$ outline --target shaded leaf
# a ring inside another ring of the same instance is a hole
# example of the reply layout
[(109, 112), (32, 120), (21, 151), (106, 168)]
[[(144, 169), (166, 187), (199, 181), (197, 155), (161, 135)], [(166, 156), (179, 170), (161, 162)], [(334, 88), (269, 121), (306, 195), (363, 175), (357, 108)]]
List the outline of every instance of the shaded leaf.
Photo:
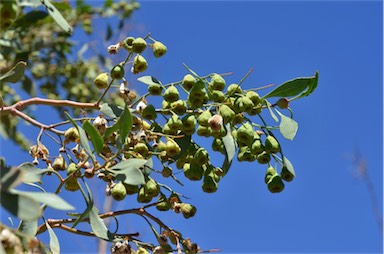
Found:
[(11, 168), (3, 168), (2, 166), (1, 171), (1, 189), (4, 191), (14, 188), (20, 184), (22, 182), (23, 182), (24, 177), (22, 172), (18, 169), (13, 167)]
[(108, 230), (103, 220), (103, 219), (100, 218), (98, 212), (99, 212), (97, 208), (93, 205), (91, 211), (90, 209), (89, 218), (91, 227), (94, 234), (98, 237), (105, 240), (113, 240), (113, 238), (111, 234)]
[(147, 160), (141, 159), (132, 158), (121, 162), (110, 168), (111, 172), (116, 175), (117, 180), (119, 180), (131, 185), (136, 185), (145, 184), (145, 181), (143, 173), (140, 169), (142, 167), (147, 163)]
[(72, 33), (72, 28), (64, 18), (55, 6), (48, 0), (41, 0), (42, 3), (46, 8), (49, 14), (61, 28), (65, 31), (70, 34)]
[(301, 95), (304, 96), (309, 95), (316, 87), (317, 85), (318, 73), (316, 72), (315, 76), (309, 77), (301, 77), (290, 80), (286, 82), (285, 82), (264, 96), (263, 98), (276, 97), (289, 97), (298, 95), (307, 89), (306, 94), (307, 95)]
[(128, 107), (126, 104), (124, 110), (122, 113), (118, 121), (120, 134), (120, 139), (123, 144), (125, 143), (125, 140), (133, 125), (132, 116)]
[(89, 155), (94, 159), (95, 159), (94, 155), (90, 147), (88, 139), (86, 134), (84, 130), (79, 126), (77, 126), (78, 132), (79, 132), (80, 142), (82, 146), (88, 154)]
[(107, 138), (109, 136), (114, 132), (119, 129), (119, 124), (117, 120), (112, 126), (107, 128), (104, 134), (104, 138)]
[(280, 115), (281, 119), (280, 126), (279, 124), (279, 129), (281, 133), (286, 139), (293, 140), (297, 132), (298, 128), (298, 123), (292, 119), (282, 114), (276, 109), (275, 109), (278, 114)]
[(85, 121), (84, 121), (82, 126), (85, 131), (87, 132), (90, 137), (91, 141), (96, 152), (99, 153), (102, 151), (104, 143), (104, 141), (98, 130), (87, 120)]
[(267, 100), (265, 101), (270, 114), (273, 119), (277, 122), (278, 122), (278, 118), (277, 117), (272, 110), (271, 105)]
[(31, 163), (27, 162), (24, 163), (18, 166), (18, 168), (22, 173), (23, 171), (23, 182), (26, 183), (30, 183), (39, 182), (41, 181), (42, 173), (42, 172)]
[(60, 246), (58, 238), (51, 227), (47, 221), (45, 221), (46, 226), (49, 234), (50, 239), (49, 243), (49, 247), (52, 253), (55, 254), (59, 254), (60, 252)]
[[(35, 25), (36, 22), (45, 18), (49, 15), (47, 12), (39, 10), (33, 10), (18, 18), (15, 22), (15, 26), (24, 28), (22, 29), (27, 29), (31, 26)], [(39, 0), (40, 4), (42, 3)]]
[(151, 156), (144, 165), (142, 172), (147, 176), (150, 175), (151, 171), (152, 173), (153, 165), (153, 160)]
[(283, 164), (292, 175), (296, 177), (296, 176), (293, 165), (292, 164), (287, 158), (288, 157), (283, 156), (282, 160), (283, 162)]
[(1, 191), (1, 205), (12, 214), (22, 220), (28, 221), (32, 221), (37, 219), (39, 218), (41, 214), (41, 210), (38, 202), (26, 196), (21, 196), (17, 194), (10, 193), (3, 191)]
[(19, 61), (13, 68), (6, 73), (0, 77), (0, 81), (2, 82), (6, 82), (15, 83), (19, 81), (24, 75), (24, 73), (26, 69), (27, 63), (23, 61)]
[(154, 84), (158, 85), (162, 85), (162, 83), (154, 77), (150, 76), (143, 76), (137, 79), (138, 81), (148, 85), (152, 85)]
[(38, 220), (36, 219), (37, 220), (27, 221), (21, 221), (19, 228), (22, 233), (32, 238), (35, 237), (37, 231), (38, 225)]
[(115, 105), (105, 103), (101, 105), (100, 110), (100, 111), (108, 117), (114, 119), (120, 116), (123, 111), (124, 110), (119, 107), (118, 107)]
[(191, 136), (189, 135), (185, 135), (184, 137), (180, 138), (175, 138), (174, 141), (178, 144), (181, 149), (180, 153), (172, 157), (172, 159), (176, 160), (182, 156), (186, 153), (191, 144)]
[(225, 137), (222, 138), (225, 150), (225, 158), (223, 164), (222, 169), (225, 175), (227, 173), (231, 165), (233, 157), (235, 156), (236, 150), (236, 142), (232, 135), (231, 127), (230, 124), (226, 124), (225, 128), (227, 133)]
[(40, 203), (43, 203), (55, 209), (62, 210), (74, 210), (74, 207), (68, 203), (59, 196), (53, 193), (34, 192), (15, 190), (14, 190), (9, 191), (13, 194), (17, 194), (21, 197), (25, 197), (33, 200)]
[(26, 75), (22, 83), (22, 86), (21, 86), (23, 90), (29, 94), (29, 95), (33, 97), (36, 96), (36, 88), (34, 82), (27, 76)]
[(311, 81), (309, 85), (308, 84), (308, 89), (299, 96), (298, 98), (310, 95), (316, 88), (318, 84), (318, 71), (316, 71), (315, 76)]

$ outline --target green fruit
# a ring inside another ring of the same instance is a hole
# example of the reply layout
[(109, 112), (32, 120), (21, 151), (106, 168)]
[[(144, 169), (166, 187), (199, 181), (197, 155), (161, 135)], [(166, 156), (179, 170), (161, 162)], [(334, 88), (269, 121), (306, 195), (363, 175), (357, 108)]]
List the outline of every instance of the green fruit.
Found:
[(225, 96), (223, 92), (218, 90), (213, 90), (210, 94), (210, 98), (215, 102), (220, 103), (224, 101), (225, 100)]
[(206, 176), (205, 176), (202, 184), (202, 188), (204, 192), (208, 193), (212, 193), (216, 192), (218, 188), (218, 184), (210, 174)]
[(261, 103), (261, 99), (258, 93), (254, 91), (248, 91), (245, 96), (249, 98), (252, 101), (255, 106), (260, 103)]
[(71, 173), (73, 178), (77, 178), (81, 176), (81, 173), (79, 169), (78, 171), (77, 165), (74, 163), (70, 163), (70, 164), (67, 169), (67, 176), (71, 175)]
[(137, 143), (134, 147), (134, 151), (140, 154), (144, 157), (147, 156), (149, 150), (146, 144), (142, 142)]
[(204, 111), (198, 116), (197, 121), (199, 125), (204, 126), (209, 126), (208, 120), (209, 122), (209, 120), (212, 116), (211, 112), (209, 111), (211, 110), (206, 110)]
[(127, 51), (132, 52), (133, 52), (133, 41), (136, 39), (133, 37), (127, 37), (124, 41), (123, 46)]
[(119, 65), (114, 66), (111, 71), (110, 76), (111, 74), (112, 79), (116, 79), (118, 80), (123, 78), (124, 76), (124, 70), (123, 66), (119, 64)]
[(256, 156), (253, 155), (250, 150), (247, 146), (243, 146), (245, 147), (240, 147), (237, 158), (238, 158), (238, 161), (247, 161), (252, 162), (256, 160)]
[(179, 93), (178, 89), (173, 85), (172, 85), (168, 87), (164, 93), (163, 97), (165, 101), (169, 102), (173, 102), (178, 100), (180, 96)]
[(190, 91), (189, 97), (193, 98), (197, 98), (203, 100), (203, 102), (205, 98), (208, 98), (208, 96), (207, 92), (205, 88), (205, 85), (203, 81), (200, 80), (196, 82)]
[(180, 153), (181, 151), (181, 149), (179, 145), (172, 139), (168, 139), (167, 143), (166, 144), (166, 150), (167, 156), (172, 157)]
[(162, 130), (163, 133), (169, 135), (176, 135), (178, 131), (178, 129), (172, 128), (171, 128), (169, 124), (166, 123), (163, 127)]
[(188, 97), (188, 105), (192, 108), (194, 109), (202, 107), (204, 103), (204, 100), (201, 98), (194, 97), (189, 94)]
[(188, 75), (185, 75), (182, 81), (182, 85), (185, 90), (190, 91), (196, 82), (196, 79), (190, 74), (186, 74)]
[(284, 166), (283, 166), (281, 171), (281, 175), (280, 173), (282, 179), (287, 182), (291, 182), (295, 176)]
[(264, 151), (264, 147), (260, 139), (255, 139), (251, 146), (251, 150), (252, 154), (257, 155), (258, 155)]
[(153, 43), (152, 47), (154, 56), (157, 58), (161, 57), (162, 56), (167, 52), (167, 47), (162, 43), (158, 41), (157, 41)]
[(126, 189), (124, 184), (120, 181), (111, 188), (111, 194), (114, 200), (120, 201), (124, 199), (126, 197), (127, 193)]
[(178, 130), (181, 129), (182, 125), (182, 121), (183, 120), (179, 119), (178, 115), (172, 115), (171, 118), (168, 119), (167, 124), (172, 129)]
[(221, 138), (214, 138), (212, 144), (212, 150), (220, 152), (224, 152), (224, 145)]
[(139, 37), (139, 38), (134, 39), (132, 43), (132, 50), (133, 52), (138, 54), (142, 53), (145, 49), (147, 45), (146, 41), (142, 38)]
[(186, 219), (190, 218), (194, 216), (197, 210), (195, 206), (188, 204), (182, 203), (181, 206), (181, 211), (183, 215)]
[(223, 117), (223, 121), (225, 124), (230, 122), (233, 118), (235, 116), (235, 112), (230, 108), (226, 105), (220, 105), (219, 112), (219, 114)]
[(145, 188), (144, 186), (140, 188), (137, 196), (137, 201), (140, 203), (147, 203), (151, 202), (151, 201), (153, 197), (154, 196), (149, 195), (145, 192)]
[(160, 188), (156, 181), (152, 180), (154, 179), (149, 179), (146, 183), (144, 187), (145, 189), (145, 193), (153, 197), (157, 196), (160, 192)]
[(167, 198), (163, 195), (161, 195), (158, 200), (159, 202), (158, 204), (157, 202), (156, 208), (160, 211), (167, 211), (172, 207), (170, 202), (169, 202), (168, 198)]
[(65, 189), (69, 191), (76, 191), (80, 189), (80, 186), (78, 182), (77, 178), (69, 178), (65, 183)]
[(151, 104), (150, 104), (146, 106), (141, 113), (141, 115), (144, 119), (151, 120), (155, 120), (157, 118), (157, 114), (155, 110), (155, 107)]
[(199, 125), (197, 129), (197, 131), (196, 131), (199, 136), (209, 137), (212, 136), (212, 129), (209, 127), (204, 126), (200, 125)]
[(264, 179), (266, 184), (268, 183), (272, 176), (277, 175), (276, 169), (274, 167), (270, 166), (271, 167), (268, 167), (265, 175), (265, 179)]
[(10, 27), (17, 17), (18, 13), (18, 6), (17, 1), (13, 0), (8, 0), (4, 1), (1, 1), (0, 4), (0, 11), (1, 15), (0, 24), (0, 30), (4, 31)]
[(247, 97), (245, 96), (241, 96), (236, 99), (234, 106), (235, 111), (238, 112), (248, 112), (252, 110), (254, 106), (253, 102)]
[(264, 151), (258, 155), (257, 156), (258, 163), (262, 164), (266, 164), (270, 162), (270, 155)]
[(211, 90), (216, 90), (221, 91), (225, 89), (226, 83), (224, 79), (218, 74), (214, 74), (211, 79), (210, 84), (209, 82), (208, 88)]
[(134, 185), (126, 184), (124, 183), (127, 195), (132, 195), (138, 193), (139, 189), (140, 188), (136, 185)]
[(148, 90), (149, 94), (156, 96), (158, 96), (162, 94), (163, 87), (161, 85), (157, 84), (151, 84), (148, 86)]
[(193, 162), (191, 163), (186, 163), (183, 168), (185, 177), (193, 181), (197, 181), (201, 180), (204, 174), (204, 168), (200, 165), (197, 164)]
[(189, 114), (185, 115), (182, 119), (182, 126), (183, 130), (188, 130), (195, 129), (197, 122), (197, 121), (194, 115), (192, 114)]
[(230, 96), (233, 95), (238, 94), (242, 94), (243, 92), (240, 86), (241, 85), (236, 84), (233, 84), (229, 85), (227, 89), (226, 94)]
[(142, 56), (140, 55), (136, 55), (133, 61), (133, 73), (136, 74), (142, 72), (143, 72), (147, 69), (148, 65), (146, 59)]
[(200, 147), (195, 153), (193, 158), (193, 162), (197, 164), (198, 165), (203, 166), (201, 165), (205, 164), (209, 162), (209, 156), (207, 150), (204, 148)]
[(282, 191), (283, 191), (284, 187), (285, 187), (283, 181), (282, 181), (280, 176), (279, 175), (275, 175), (271, 177), (267, 184), (268, 184), (268, 190), (272, 193), (278, 193)]
[(237, 139), (238, 143), (247, 144), (245, 145), (250, 145), (253, 143), (254, 133), (253, 127), (247, 122), (248, 123), (243, 124), (237, 131)]
[(66, 130), (64, 134), (65, 140), (64, 142), (66, 143), (73, 142), (79, 142), (80, 140), (79, 133), (76, 127), (70, 127), (70, 128)]
[(66, 169), (67, 167), (66, 162), (63, 156), (60, 154), (54, 161), (52, 165), (52, 168), (57, 171), (61, 171)]
[(265, 144), (265, 151), (268, 153), (276, 153), (280, 151), (280, 146), (278, 142), (273, 136), (270, 135), (266, 137)]
[(170, 105), (170, 109), (175, 113), (178, 115), (182, 115), (186, 112), (187, 106), (185, 101), (183, 100), (178, 100), (176, 101), (171, 103)]
[(212, 136), (216, 138), (222, 138), (226, 136), (227, 135), (227, 131), (226, 131), (224, 126), (220, 126), (222, 127), (218, 130), (217, 131), (213, 130), (212, 132)]
[(103, 89), (107, 87), (108, 85), (108, 74), (106, 73), (102, 73), (100, 74), (95, 78), (94, 82), (95, 86), (99, 89)]

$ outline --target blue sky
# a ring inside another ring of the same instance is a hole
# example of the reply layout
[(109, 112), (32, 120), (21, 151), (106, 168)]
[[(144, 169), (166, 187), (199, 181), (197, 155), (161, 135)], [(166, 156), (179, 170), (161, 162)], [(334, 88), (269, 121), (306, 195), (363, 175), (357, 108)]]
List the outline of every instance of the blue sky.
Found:
[[(194, 218), (187, 220), (171, 213), (158, 215), (171, 226), (189, 236), (205, 250), (218, 247), (225, 253), (340, 253), (378, 253), (383, 251), (382, 235), (375, 219), (369, 194), (363, 180), (354, 177), (354, 168), (350, 158), (358, 149), (367, 162), (368, 172), (372, 180), (382, 213), (383, 169), (383, 7), (381, 1), (293, 1), (163, 2), (144, 1), (132, 20), (132, 36), (145, 36), (149, 31), (154, 38), (166, 44), (169, 50), (163, 58), (155, 59), (148, 55), (149, 69), (142, 75), (151, 75), (166, 83), (179, 80), (187, 73), (181, 63), (186, 64), (199, 74), (234, 72), (232, 76), (226, 77), (227, 83), (236, 83), (253, 67), (253, 72), (242, 85), (247, 89), (272, 83), (276, 85), (299, 76), (310, 76), (319, 70), (319, 85), (314, 94), (290, 104), (300, 128), (294, 141), (285, 140), (280, 136), (286, 155), (295, 166), (297, 177), (279, 194), (271, 194), (264, 183), (265, 168), (256, 163), (234, 163), (229, 173), (219, 184), (219, 190), (213, 194), (202, 193), (200, 182), (187, 183), (185, 188), (175, 188), (193, 199), (189, 201), (198, 207), (198, 212)], [(73, 237), (56, 229), (58, 234), (74, 244), (62, 244), (63, 253), (94, 252), (96, 248), (95, 241), (82, 237)], [(9, 157), (8, 163), (19, 164), (30, 156), (12, 156), (20, 150), (1, 140), (1, 155)], [(133, 231), (143, 229), (133, 217), (123, 218), (121, 226)], [(139, 92), (145, 92), (145, 87), (132, 78), (131, 86)], [(131, 208), (130, 199), (114, 206), (119, 209)], [(211, 156), (216, 164), (221, 164), (222, 156)], [(202, 144), (211, 145), (207, 139), (198, 139)], [(147, 236), (151, 233), (144, 229), (143, 236)], [(122, 34), (118, 39), (123, 39), (128, 35)], [(92, 187), (97, 190), (98, 182)], [(118, 62), (118, 57), (111, 59)], [(265, 94), (268, 90), (259, 92)]]

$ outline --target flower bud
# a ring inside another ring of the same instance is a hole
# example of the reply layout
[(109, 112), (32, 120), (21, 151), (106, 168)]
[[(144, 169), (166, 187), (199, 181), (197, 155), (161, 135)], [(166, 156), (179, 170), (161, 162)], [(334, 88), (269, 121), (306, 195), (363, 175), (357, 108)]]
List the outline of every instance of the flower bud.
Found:
[(223, 125), (223, 119), (221, 115), (217, 114), (213, 115), (208, 121), (209, 126), (213, 131), (217, 131), (221, 129)]
[(181, 149), (177, 143), (172, 139), (168, 139), (167, 143), (166, 144), (166, 150), (167, 156), (172, 157), (180, 153), (181, 151)]
[(108, 74), (106, 73), (102, 73), (100, 74), (95, 78), (94, 82), (95, 86), (99, 89), (103, 89), (107, 87), (108, 85)]
[(289, 107), (289, 100), (286, 98), (280, 98), (276, 103), (277, 106), (282, 109), (285, 109)]
[(283, 166), (281, 171), (281, 175), (280, 173), (282, 179), (287, 182), (291, 182), (295, 176), (284, 166)]
[(191, 74), (186, 74), (188, 75), (185, 75), (182, 81), (182, 85), (185, 90), (190, 91), (196, 82), (195, 76), (194, 78)]
[(76, 127), (71, 127), (65, 131), (64, 135), (65, 139), (64, 143), (75, 142), (77, 143), (80, 142), (79, 132), (78, 131)]
[(158, 41), (155, 41), (152, 45), (153, 53), (156, 58), (158, 58), (164, 55), (167, 51), (167, 47), (162, 43)]
[(111, 188), (111, 195), (115, 200), (120, 201), (124, 199), (125, 198), (127, 194), (125, 186), (123, 183), (123, 182), (120, 181)]
[(105, 119), (103, 115), (100, 115), (96, 117), (93, 123), (94, 126), (98, 131), (102, 136), (105, 132), (107, 127), (107, 120)]
[(146, 41), (142, 38), (139, 37), (139, 38), (134, 39), (132, 42), (132, 50), (133, 52), (138, 54), (142, 53), (145, 49), (147, 45)]
[(127, 51), (132, 52), (133, 52), (133, 41), (136, 39), (133, 37), (128, 37), (124, 40), (123, 45), (123, 46)]
[(124, 69), (122, 65), (118, 64), (119, 65), (114, 66), (112, 69), (110, 74), (112, 79), (120, 80), (121, 79), (124, 77)]

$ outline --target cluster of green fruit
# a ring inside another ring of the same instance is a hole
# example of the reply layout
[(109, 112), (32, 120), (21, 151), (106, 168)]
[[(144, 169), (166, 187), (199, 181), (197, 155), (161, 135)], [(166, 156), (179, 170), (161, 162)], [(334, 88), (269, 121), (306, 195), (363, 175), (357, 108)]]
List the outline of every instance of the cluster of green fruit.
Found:
[(10, 27), (16, 19), (18, 15), (18, 5), (16, 0), (8, 0), (4, 1), (1, 1), (0, 4), (0, 11), (1, 15), (0, 24), (0, 30), (3, 31), (4, 31)]

